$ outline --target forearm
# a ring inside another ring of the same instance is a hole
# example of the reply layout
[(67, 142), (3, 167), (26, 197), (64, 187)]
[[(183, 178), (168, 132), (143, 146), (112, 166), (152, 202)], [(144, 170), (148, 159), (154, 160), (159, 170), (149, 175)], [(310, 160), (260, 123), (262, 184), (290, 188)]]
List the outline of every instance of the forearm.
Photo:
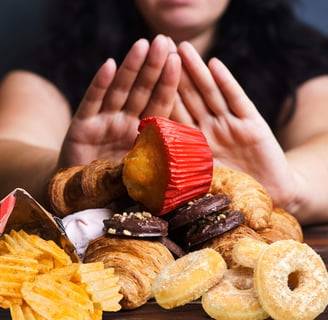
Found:
[(43, 205), (45, 205), (44, 197), (47, 183), (56, 169), (58, 154), (57, 150), (48, 149), (27, 144), (19, 141), (7, 140), (0, 140), (0, 152), (1, 156), (0, 167), (0, 197), (1, 199), (13, 190), (18, 187), (25, 189), (28, 192), (38, 201)]
[(310, 224), (326, 222), (328, 221), (328, 151), (327, 147), (328, 143), (328, 133), (324, 133), (313, 137), (301, 145), (286, 152), (287, 159), (291, 167), (295, 173), (295, 189), (296, 199), (288, 205), (287, 209), (297, 217), (302, 224)]

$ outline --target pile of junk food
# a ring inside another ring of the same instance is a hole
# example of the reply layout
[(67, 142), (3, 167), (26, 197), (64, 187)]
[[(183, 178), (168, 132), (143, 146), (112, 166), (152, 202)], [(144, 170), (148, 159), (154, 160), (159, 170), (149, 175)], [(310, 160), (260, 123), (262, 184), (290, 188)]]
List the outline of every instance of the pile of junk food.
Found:
[(17, 188), (0, 202), (0, 308), (9, 309), (13, 320), (29, 319), (102, 319), (103, 312), (116, 312), (120, 310), (133, 310), (154, 299), (163, 309), (172, 309), (197, 300), (206, 313), (214, 319), (300, 319), (313, 319), (325, 310), (328, 303), (328, 273), (321, 257), (309, 246), (303, 242), (302, 228), (295, 217), (281, 208), (274, 207), (270, 195), (261, 184), (248, 174), (230, 168), (214, 166), (212, 153), (203, 134), (196, 129), (159, 117), (151, 117), (141, 120), (134, 147), (118, 164), (106, 159), (97, 159), (86, 165), (76, 165), (58, 170), (51, 178), (46, 190), (48, 206), (42, 206), (25, 190)]

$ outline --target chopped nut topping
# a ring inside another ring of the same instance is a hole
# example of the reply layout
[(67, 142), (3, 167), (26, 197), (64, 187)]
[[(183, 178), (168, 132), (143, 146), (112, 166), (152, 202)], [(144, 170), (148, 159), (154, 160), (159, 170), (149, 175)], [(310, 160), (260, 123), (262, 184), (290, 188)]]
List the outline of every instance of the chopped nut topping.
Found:
[(110, 228), (106, 231), (110, 234), (116, 234), (116, 229), (112, 228)]
[(203, 197), (211, 198), (209, 197), (213, 197), (213, 194), (209, 193), (208, 193)]
[(128, 230), (124, 229), (123, 232), (123, 234), (127, 236), (131, 236), (133, 234)]
[(220, 219), (226, 219), (226, 215), (222, 213), (219, 215)]
[(143, 213), (142, 213), (144, 217), (149, 218), (153, 217), (151, 216), (153, 215), (149, 212), (144, 211)]

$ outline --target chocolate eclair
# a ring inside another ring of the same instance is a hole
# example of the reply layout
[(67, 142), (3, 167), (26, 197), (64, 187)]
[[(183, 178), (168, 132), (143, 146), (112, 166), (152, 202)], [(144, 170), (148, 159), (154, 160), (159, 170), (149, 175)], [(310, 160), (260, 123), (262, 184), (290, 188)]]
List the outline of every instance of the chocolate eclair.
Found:
[(108, 234), (120, 236), (137, 237), (158, 237), (167, 236), (168, 232), (168, 222), (163, 219), (153, 216), (151, 213), (143, 211), (145, 212), (133, 212), (127, 213), (125, 212), (121, 214), (116, 213), (109, 219), (103, 221)]
[(169, 220), (169, 229), (174, 230), (182, 227), (206, 216), (220, 211), (228, 206), (231, 202), (230, 196), (223, 194), (208, 194), (203, 197), (194, 200), (189, 202), (185, 205), (175, 210), (173, 216)]
[(220, 235), (242, 224), (245, 220), (245, 216), (241, 211), (233, 210), (224, 210), (226, 211), (217, 212), (206, 216), (200, 219), (189, 225), (185, 232), (184, 237), (184, 243), (186, 248), (191, 249), (200, 244), (210, 239)]

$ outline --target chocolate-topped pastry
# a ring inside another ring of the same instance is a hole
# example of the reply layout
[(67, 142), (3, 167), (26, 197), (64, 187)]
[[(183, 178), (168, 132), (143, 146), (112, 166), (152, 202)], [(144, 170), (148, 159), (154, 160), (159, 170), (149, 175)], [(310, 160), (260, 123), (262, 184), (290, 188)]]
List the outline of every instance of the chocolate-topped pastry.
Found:
[(232, 229), (238, 226), (244, 222), (245, 218), (244, 214), (240, 211), (232, 210), (224, 210), (226, 211), (219, 212), (209, 215), (197, 220), (189, 227), (184, 236), (184, 241), (187, 248), (189, 249), (198, 245), (208, 240)]
[(121, 214), (117, 213), (115, 214), (109, 219), (104, 220), (104, 225), (107, 230), (108, 234), (121, 236), (140, 237), (155, 237), (166, 236), (168, 233), (168, 222), (160, 218), (156, 217), (152, 215), (148, 212), (136, 212), (126, 213), (126, 212)]
[(175, 210), (175, 213), (171, 219), (169, 219), (169, 226), (170, 230), (174, 230), (199, 219), (216, 212), (220, 211), (228, 206), (232, 202), (229, 196), (225, 194), (208, 194), (203, 197), (194, 200), (189, 202), (185, 205)]
[(177, 258), (181, 257), (186, 254), (184, 250), (177, 244), (169, 238), (165, 236), (161, 237), (159, 237), (158, 240), (160, 242), (164, 245), (165, 245), (168, 250), (172, 253), (175, 258)]

